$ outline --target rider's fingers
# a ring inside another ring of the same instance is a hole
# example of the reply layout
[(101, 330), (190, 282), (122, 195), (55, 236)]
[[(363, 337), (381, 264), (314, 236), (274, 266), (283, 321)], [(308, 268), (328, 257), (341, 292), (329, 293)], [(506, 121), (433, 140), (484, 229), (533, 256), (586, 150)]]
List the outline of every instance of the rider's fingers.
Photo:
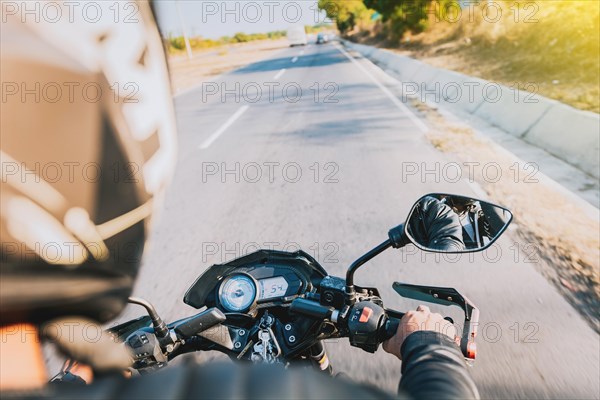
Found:
[(419, 305), (416, 310), (419, 311), (425, 312), (429, 313), (430, 311), (429, 307), (428, 307), (424, 305)]

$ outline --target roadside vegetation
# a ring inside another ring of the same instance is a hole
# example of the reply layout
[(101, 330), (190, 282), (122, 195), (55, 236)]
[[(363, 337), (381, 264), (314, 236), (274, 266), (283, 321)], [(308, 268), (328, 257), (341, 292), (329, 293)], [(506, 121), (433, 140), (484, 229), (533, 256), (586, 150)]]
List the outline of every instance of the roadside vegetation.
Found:
[[(232, 44), (271, 39), (278, 39), (286, 36), (286, 31), (273, 31), (266, 33), (256, 33), (250, 34), (241, 32), (237, 33), (232, 36), (226, 36), (216, 39), (206, 39), (199, 36), (189, 38), (190, 44), (192, 50), (200, 50)], [(186, 48), (183, 36), (171, 36), (166, 39), (168, 51), (172, 54), (175, 53), (184, 52)]]
[(593, 0), (523, 1), (519, 2), (502, 0), (484, 1), (462, 8), (456, 0), (319, 0), (319, 6), (335, 21), (342, 35), (354, 41), (395, 50), (438, 66), (544, 95), (583, 110), (600, 113), (600, 2)]
[[(286, 37), (288, 31), (284, 30), (278, 30), (265, 33), (248, 33), (240, 32), (236, 33), (232, 36), (224, 36), (217, 39), (211, 39), (203, 38), (199, 36), (191, 37), (189, 39), (192, 50), (203, 50), (222, 46), (264, 40), (274, 40)], [(169, 54), (178, 54), (186, 51), (185, 41), (183, 36), (170, 36), (165, 39), (165, 44)], [(320, 24), (312, 26), (305, 26), (306, 33), (316, 33), (326, 29), (331, 29), (331, 25)]]

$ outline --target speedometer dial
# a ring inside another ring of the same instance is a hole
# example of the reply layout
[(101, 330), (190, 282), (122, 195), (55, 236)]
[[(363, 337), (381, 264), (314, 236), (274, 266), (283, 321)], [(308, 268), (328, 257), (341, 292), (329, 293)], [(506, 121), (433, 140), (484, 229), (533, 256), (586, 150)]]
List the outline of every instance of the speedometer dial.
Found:
[(219, 291), (219, 300), (222, 306), (229, 312), (245, 312), (253, 305), (256, 300), (257, 292), (256, 284), (253, 278), (245, 274), (235, 274), (226, 278), (221, 284)]

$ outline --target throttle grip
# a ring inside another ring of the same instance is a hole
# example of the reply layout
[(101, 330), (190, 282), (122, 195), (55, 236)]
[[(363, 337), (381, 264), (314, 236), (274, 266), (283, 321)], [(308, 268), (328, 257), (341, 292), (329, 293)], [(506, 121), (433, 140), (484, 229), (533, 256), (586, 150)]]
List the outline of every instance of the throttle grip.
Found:
[[(401, 319), (389, 316), (387, 320), (383, 325), (380, 334), (380, 342), (386, 341), (395, 335), (398, 329), (399, 324)], [(453, 324), (455, 322), (449, 317), (443, 318)], [(397, 313), (401, 315), (401, 313)]]
[(387, 321), (385, 321), (381, 328), (379, 338), (379, 342), (383, 342), (389, 339), (395, 335), (398, 329), (400, 321), (399, 319), (392, 317), (388, 317)]
[(380, 342), (384, 342), (392, 337), (396, 334), (400, 321), (404, 315), (404, 313), (390, 309), (386, 309), (386, 321), (382, 324), (379, 337)]

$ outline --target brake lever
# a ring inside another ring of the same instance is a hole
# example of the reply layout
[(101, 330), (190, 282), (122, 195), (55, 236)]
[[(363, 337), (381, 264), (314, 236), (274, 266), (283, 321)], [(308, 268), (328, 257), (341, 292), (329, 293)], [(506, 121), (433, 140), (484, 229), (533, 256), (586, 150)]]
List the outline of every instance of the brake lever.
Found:
[(460, 345), (461, 350), (465, 358), (472, 360), (476, 358), (476, 345), (475, 341), (479, 319), (479, 310), (467, 297), (462, 295), (455, 288), (414, 285), (394, 282), (392, 286), (395, 291), (401, 296), (407, 298), (448, 306), (458, 306), (463, 310), (465, 317), (462, 335)]

